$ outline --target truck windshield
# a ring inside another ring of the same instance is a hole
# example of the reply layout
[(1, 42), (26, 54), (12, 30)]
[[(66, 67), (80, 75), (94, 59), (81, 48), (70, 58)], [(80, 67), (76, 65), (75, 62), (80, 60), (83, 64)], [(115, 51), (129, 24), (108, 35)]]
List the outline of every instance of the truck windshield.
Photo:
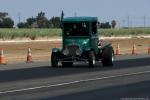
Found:
[(64, 23), (64, 35), (67, 36), (88, 36), (89, 34), (89, 24), (87, 22), (84, 22), (80, 23)]

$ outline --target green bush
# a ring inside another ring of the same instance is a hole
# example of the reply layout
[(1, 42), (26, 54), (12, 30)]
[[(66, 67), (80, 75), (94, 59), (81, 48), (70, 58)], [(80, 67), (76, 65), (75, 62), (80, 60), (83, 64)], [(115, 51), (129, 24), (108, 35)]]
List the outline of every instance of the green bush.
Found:
[(150, 35), (150, 28), (132, 28), (130, 29), (99, 29), (98, 31), (100, 35), (105, 36), (130, 36), (143, 35)]
[(0, 39), (7, 39), (22, 38), (29, 38), (34, 40), (35, 38), (40, 37), (48, 37), (61, 36), (61, 29), (0, 29)]

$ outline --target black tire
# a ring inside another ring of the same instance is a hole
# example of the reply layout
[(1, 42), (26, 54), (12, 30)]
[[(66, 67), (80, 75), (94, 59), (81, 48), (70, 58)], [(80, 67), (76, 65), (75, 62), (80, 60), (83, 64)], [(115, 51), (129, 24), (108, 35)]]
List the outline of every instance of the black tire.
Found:
[(109, 47), (106, 47), (102, 52), (102, 62), (103, 66), (110, 67), (112, 67), (114, 63), (114, 53), (113, 48)]
[(59, 61), (57, 53), (52, 53), (51, 58), (51, 63), (52, 67), (55, 67), (53, 68), (58, 67), (58, 61)]
[(95, 55), (94, 51), (90, 51), (89, 54), (89, 62), (88, 60), (89, 64), (89, 67), (94, 67), (95, 63)]
[(73, 63), (74, 62), (62, 62), (62, 66), (65, 67), (72, 67)]

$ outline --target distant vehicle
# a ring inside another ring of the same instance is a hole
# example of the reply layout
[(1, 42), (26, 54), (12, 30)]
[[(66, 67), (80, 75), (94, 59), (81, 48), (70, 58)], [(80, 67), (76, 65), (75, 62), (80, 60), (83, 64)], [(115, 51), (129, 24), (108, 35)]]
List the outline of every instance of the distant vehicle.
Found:
[(61, 50), (58, 48), (53, 48), (52, 50), (51, 61), (52, 67), (58, 67), (58, 62), (61, 62), (63, 66), (72, 66), (74, 62), (82, 61), (87, 62), (89, 63), (89, 67), (94, 67), (96, 61), (101, 61), (104, 67), (105, 66), (113, 66), (114, 58), (114, 52), (113, 48), (110, 43), (103, 45), (102, 44), (99, 40), (99, 37), (97, 27), (98, 20), (97, 17), (67, 17), (69, 18), (64, 18), (62, 21), (62, 46), (63, 46)]

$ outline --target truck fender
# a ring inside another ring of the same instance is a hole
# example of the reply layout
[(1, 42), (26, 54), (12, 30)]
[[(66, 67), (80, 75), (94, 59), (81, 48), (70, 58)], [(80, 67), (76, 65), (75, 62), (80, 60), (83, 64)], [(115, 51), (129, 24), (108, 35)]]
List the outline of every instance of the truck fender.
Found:
[(53, 48), (52, 51), (52, 53), (56, 53), (60, 52), (60, 49), (56, 48)]
[(102, 45), (101, 44), (101, 48), (102, 50), (108, 47), (112, 47), (111, 44), (112, 43), (106, 43)]
[(114, 54), (114, 50), (111, 44), (112, 43), (108, 43), (106, 44), (101, 47), (103, 51), (105, 48), (112, 48)]

